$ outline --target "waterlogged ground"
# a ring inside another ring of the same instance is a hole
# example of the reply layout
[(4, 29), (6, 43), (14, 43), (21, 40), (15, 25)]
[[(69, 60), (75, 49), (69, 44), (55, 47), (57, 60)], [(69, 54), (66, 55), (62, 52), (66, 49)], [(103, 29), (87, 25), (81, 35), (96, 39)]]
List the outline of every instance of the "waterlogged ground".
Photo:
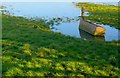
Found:
[[(66, 17), (70, 19), (78, 18), (81, 14), (81, 12), (79, 8), (77, 8), (75, 4), (67, 2), (65, 3), (61, 2), (57, 3), (53, 2), (52, 3), (48, 3), (44, 2), (46, 3), (3, 3), (7, 6), (13, 9), (10, 10), (11, 13), (14, 13), (14, 15), (19, 16), (32, 17), (38, 18), (42, 17), (41, 18), (49, 20), (50, 19), (57, 18), (61, 18), (63, 21), (65, 17)], [(118, 40), (120, 39), (118, 35), (120, 32), (120, 30), (116, 29), (117, 28), (118, 28), (117, 19), (118, 16), (116, 15), (117, 13), (116, 6), (111, 6), (112, 10), (115, 8), (115, 12), (114, 13), (112, 12), (110, 16), (105, 17), (107, 16), (104, 16), (108, 14), (109, 15), (109, 11), (108, 13), (107, 10), (110, 8), (107, 8), (103, 14), (103, 11), (100, 11), (99, 14), (95, 12), (95, 13), (93, 13), (94, 11), (93, 12), (90, 8), (88, 11), (90, 12), (92, 11), (93, 14), (89, 14), (89, 17), (86, 18), (88, 18), (94, 22), (102, 23), (98, 25), (102, 26), (106, 28), (105, 36), (103, 38), (99, 37), (94, 37), (87, 33), (84, 33), (84, 31), (79, 30), (79, 24), (80, 20), (74, 21), (74, 22), (70, 20), (68, 23), (68, 21), (66, 22), (61, 21), (61, 23), (56, 25), (57, 24), (53, 24), (52, 27), (54, 26), (55, 27), (50, 30), (53, 30), (55, 32), (61, 32), (62, 34), (69, 35), (74, 37), (81, 38), (87, 40), (109, 41)], [(88, 13), (85, 13), (86, 16), (88, 16)], [(100, 7), (102, 6), (98, 6), (97, 10)], [(113, 19), (115, 18), (115, 20), (114, 21), (110, 21), (113, 20)], [(85, 7), (87, 11), (88, 8), (86, 7)], [(95, 6), (90, 6), (91, 8)], [(101, 20), (102, 20), (101, 22), (97, 22)], [(55, 22), (53, 19), (52, 22)], [(79, 5), (78, 3), (77, 7)], [(32, 9), (27, 9), (30, 8)], [(96, 9), (95, 7), (94, 10)], [(108, 17), (109, 17), (109, 21), (108, 18)], [(100, 8), (99, 10), (101, 10)], [(106, 12), (106, 14), (104, 13)], [(99, 19), (98, 17), (99, 15)], [(115, 26), (116, 28), (114, 28)]]

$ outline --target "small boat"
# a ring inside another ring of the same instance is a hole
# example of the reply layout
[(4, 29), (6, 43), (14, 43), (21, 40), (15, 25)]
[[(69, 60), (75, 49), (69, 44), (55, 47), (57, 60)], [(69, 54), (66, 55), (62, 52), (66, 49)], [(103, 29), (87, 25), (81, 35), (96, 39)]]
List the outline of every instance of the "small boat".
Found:
[(79, 26), (81, 30), (83, 30), (87, 32), (92, 35), (97, 36), (104, 36), (104, 34), (106, 30), (106, 29), (91, 22), (83, 19), (81, 19), (80, 22), (80, 26)]
[(104, 36), (104, 34), (106, 30), (106, 29), (93, 23), (89, 21), (85, 20), (84, 15), (84, 8), (83, 6), (81, 10), (82, 14), (81, 12), (82, 16), (81, 14), (82, 17), (80, 21), (80, 25), (79, 23), (80, 26), (79, 26), (81, 30), (83, 30), (94, 36)]

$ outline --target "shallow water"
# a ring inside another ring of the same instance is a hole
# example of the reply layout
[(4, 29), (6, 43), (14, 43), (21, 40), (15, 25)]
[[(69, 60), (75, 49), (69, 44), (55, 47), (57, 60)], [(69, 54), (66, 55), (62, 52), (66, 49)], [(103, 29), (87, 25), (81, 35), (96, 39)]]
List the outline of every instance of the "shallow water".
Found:
[(19, 16), (33, 17), (37, 17), (35, 16), (40, 17), (50, 17), (48, 18), (57, 17), (61, 17), (65, 16), (68, 17), (72, 17), (79, 16), (80, 14), (80, 12), (78, 8), (72, 8), (75, 6), (71, 3), (67, 2), (68, 3), (60, 2), (11, 2), (7, 3), (3, 3), (3, 4), (8, 6), (9, 9), (12, 8), (11, 12), (15, 13), (13, 14)]
[[(17, 16), (34, 17), (42, 17), (46, 18), (61, 17), (68, 17), (73, 18), (81, 15), (81, 12), (79, 8), (76, 8), (74, 4), (69, 2), (41, 2), (18, 2), (20, 3), (16, 2), (12, 3), (8, 2), (10, 3), (2, 3), (7, 6), (8, 6), (8, 9), (9, 7), (11, 13), (15, 13), (13, 14)], [(68, 35), (79, 38), (82, 38), (86, 40), (96, 40), (105, 41), (120, 40), (120, 37), (118, 35), (120, 32), (120, 30), (114, 28), (109, 26), (110, 25), (99, 25), (105, 27), (106, 29), (105, 36), (103, 37), (94, 37), (91, 35), (81, 30), (79, 30), (79, 22), (81, 21), (75, 21), (77, 22), (62, 23), (58, 25), (59, 26), (54, 25), (55, 29), (50, 29), (53, 30), (55, 32), (61, 32), (63, 34)]]

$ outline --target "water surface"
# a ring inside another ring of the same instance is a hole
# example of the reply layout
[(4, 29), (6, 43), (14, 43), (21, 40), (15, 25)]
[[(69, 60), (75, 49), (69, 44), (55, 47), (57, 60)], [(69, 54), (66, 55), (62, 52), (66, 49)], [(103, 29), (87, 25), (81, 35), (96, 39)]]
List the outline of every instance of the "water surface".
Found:
[[(72, 18), (77, 17), (81, 15), (81, 13), (80, 9), (76, 7), (73, 3), (67, 2), (33, 2), (35, 3), (31, 2), (10, 2), (6, 3), (2, 3), (7, 6), (10, 12), (17, 16), (24, 16), (29, 18), (30, 17), (41, 17), (39, 18), (43, 17), (46, 18), (61, 17), (59, 18), (63, 17), (67, 17)], [(86, 40), (100, 40), (105, 41), (120, 40), (120, 37), (118, 35), (120, 32), (120, 30), (117, 29), (109, 26), (110, 25), (104, 25), (100, 24), (98, 25), (102, 26), (106, 28), (105, 36), (103, 37), (94, 37), (91, 35), (79, 29), (79, 24), (80, 20), (78, 21), (77, 21), (66, 23), (62, 23), (58, 25), (59, 26), (54, 25), (55, 29), (50, 29), (53, 30), (55, 32), (61, 32), (63, 34), (68, 35), (79, 38), (82, 38)]]

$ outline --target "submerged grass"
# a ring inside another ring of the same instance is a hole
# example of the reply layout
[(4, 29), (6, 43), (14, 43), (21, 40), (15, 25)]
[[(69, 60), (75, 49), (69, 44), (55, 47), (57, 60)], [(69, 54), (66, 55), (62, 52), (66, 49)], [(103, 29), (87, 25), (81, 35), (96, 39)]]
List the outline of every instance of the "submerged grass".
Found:
[(90, 3), (80, 3), (82, 2), (78, 3), (75, 5), (81, 8), (82, 6), (86, 9), (85, 10), (89, 12), (89, 16), (86, 17), (86, 19), (90, 20), (97, 23), (103, 24), (107, 24), (116, 28), (120, 29), (120, 26), (118, 22), (120, 21), (118, 19), (119, 15), (118, 17), (119, 12), (118, 7), (119, 9), (119, 6), (109, 5), (96, 4)]
[(49, 25), (45, 23), (45, 21), (41, 19), (42, 20), (25, 19), (27, 18), (5, 15), (3, 13), (2, 18), (2, 68), (2, 72), (3, 76), (78, 76), (82, 77), (91, 76), (97, 77), (98, 76), (120, 77), (119, 72), (120, 74), (120, 64), (117, 62), (120, 62), (119, 57), (120, 53), (118, 53), (118, 48), (119, 50), (120, 44), (117, 42), (105, 42), (89, 41), (85, 41), (81, 39), (68, 36), (65, 36), (59, 33), (52, 32), (49, 28)]

